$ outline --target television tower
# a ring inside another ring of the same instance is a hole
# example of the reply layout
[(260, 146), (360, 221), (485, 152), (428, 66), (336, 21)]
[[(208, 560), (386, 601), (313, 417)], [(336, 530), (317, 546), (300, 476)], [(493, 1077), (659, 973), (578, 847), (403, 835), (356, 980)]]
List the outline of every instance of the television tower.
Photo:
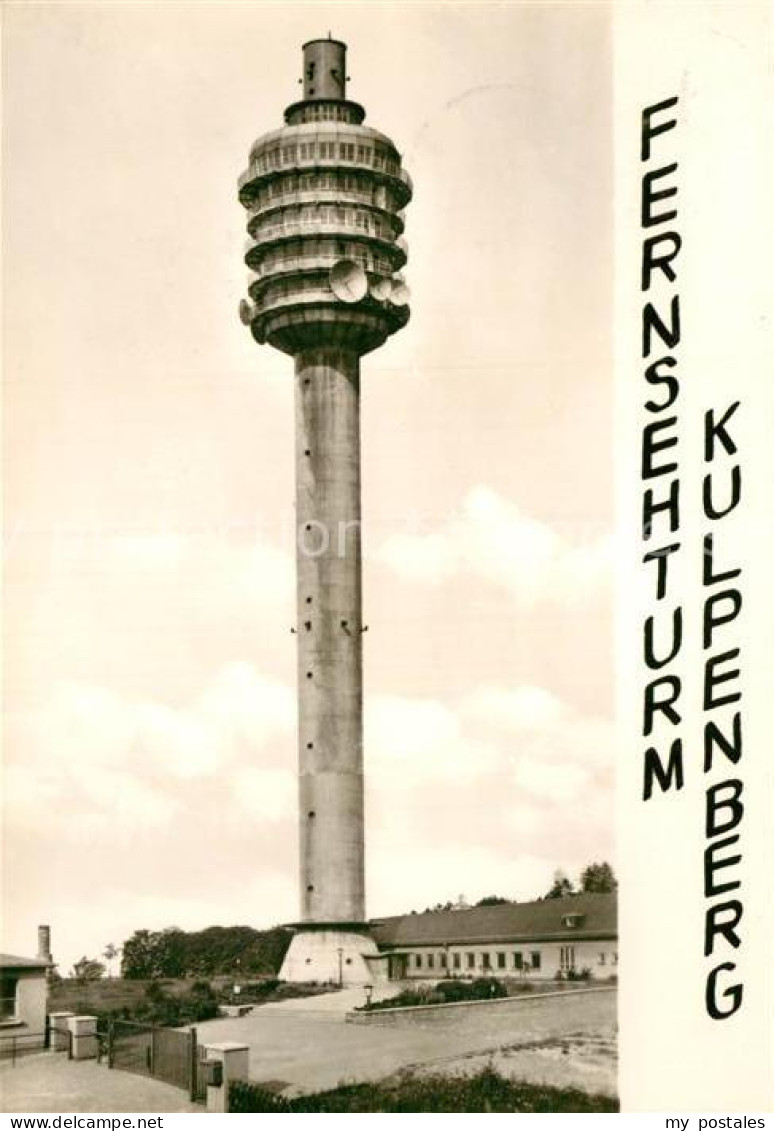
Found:
[(249, 300), (242, 301), (240, 313), (255, 339), (293, 356), (295, 364), (295, 416), (299, 814), (301, 915), (279, 976), (288, 981), (329, 981), (353, 985), (379, 978), (381, 964), (365, 918), (362, 645), (360, 498), (360, 359), (409, 321), (408, 291), (399, 272), (406, 261), (403, 210), (412, 196), (411, 181), (390, 138), (363, 124), (365, 109), (347, 98), (346, 44), (328, 37), (303, 44), (303, 98), (285, 109), (285, 126), (261, 136), (251, 149), (248, 168), (239, 181), (239, 199), (248, 211)]

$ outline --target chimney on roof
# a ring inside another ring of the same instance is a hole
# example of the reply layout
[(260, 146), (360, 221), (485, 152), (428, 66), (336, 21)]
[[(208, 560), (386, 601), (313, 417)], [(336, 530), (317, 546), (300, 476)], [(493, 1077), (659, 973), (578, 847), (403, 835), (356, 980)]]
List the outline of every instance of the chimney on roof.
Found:
[(50, 933), (50, 925), (38, 925), (38, 950), (37, 957), (51, 962)]
[(51, 931), (49, 925), (38, 925), (38, 950), (37, 957), (41, 960), (46, 962), (47, 966), (47, 978), (50, 979), (54, 966), (51, 950)]

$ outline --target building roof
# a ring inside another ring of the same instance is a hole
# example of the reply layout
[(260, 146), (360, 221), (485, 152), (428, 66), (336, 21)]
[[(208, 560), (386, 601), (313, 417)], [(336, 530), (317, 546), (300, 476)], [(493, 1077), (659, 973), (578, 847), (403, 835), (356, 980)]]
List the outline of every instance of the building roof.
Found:
[(38, 958), (32, 959), (6, 954), (0, 954), (0, 968), (16, 968), (37, 969), (46, 970), (50, 964), (48, 960)]
[[(458, 910), (436, 911), (373, 920), (371, 926), (378, 945), (386, 947), (447, 944), (495, 943), (499, 941), (524, 942), (570, 939), (614, 938), (617, 934), (617, 898), (615, 894), (583, 893), (575, 896), (524, 903), (511, 903)], [(580, 920), (570, 926), (564, 921), (567, 916), (580, 916)]]

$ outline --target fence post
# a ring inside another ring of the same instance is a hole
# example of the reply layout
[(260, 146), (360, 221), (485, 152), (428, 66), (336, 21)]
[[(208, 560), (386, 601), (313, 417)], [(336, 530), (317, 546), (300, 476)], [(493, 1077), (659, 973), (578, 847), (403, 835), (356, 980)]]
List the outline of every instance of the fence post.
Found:
[(97, 1017), (92, 1015), (82, 1015), (78, 1016), (72, 1016), (69, 1020), (71, 1059), (92, 1059), (97, 1057), (97, 1039), (96, 1035)]
[(189, 1097), (192, 1103), (196, 1101), (197, 1097), (198, 1040), (196, 1027), (189, 1027)]
[(114, 1066), (114, 1045), (115, 1025), (114, 1018), (110, 1017), (108, 1021), (107, 1040), (107, 1065), (111, 1070)]
[(75, 1015), (70, 1011), (63, 1011), (59, 1012), (52, 1012), (48, 1017), (48, 1022), (52, 1039), (49, 1046), (55, 1051), (69, 1051), (70, 1046), (69, 1023), (69, 1019)]
[(220, 1063), (222, 1067), (221, 1083), (207, 1084), (207, 1099), (206, 1104), (208, 1113), (226, 1113), (230, 1112), (229, 1097), (229, 1087), (232, 1080), (246, 1080), (248, 1076), (249, 1045), (233, 1042), (225, 1042), (205, 1045), (206, 1062)]

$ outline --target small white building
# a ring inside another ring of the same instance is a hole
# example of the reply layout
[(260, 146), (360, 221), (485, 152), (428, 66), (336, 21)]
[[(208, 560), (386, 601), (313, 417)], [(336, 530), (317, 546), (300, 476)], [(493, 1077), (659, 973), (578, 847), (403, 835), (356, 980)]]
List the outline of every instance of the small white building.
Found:
[(47, 990), (47, 974), (50, 962), (47, 958), (30, 959), (1, 953), (0, 958), (0, 1055), (5, 1055), (12, 1042), (6, 1038), (16, 1038), (17, 1047), (22, 1050), (44, 1045), (46, 1028)]
[(452, 977), (509, 977), (550, 978), (587, 973), (592, 979), (603, 980), (616, 975), (618, 958), (616, 894), (584, 893), (569, 897), (405, 915), (371, 922), (371, 928), (382, 955), (386, 956), (390, 980), (436, 980)]

